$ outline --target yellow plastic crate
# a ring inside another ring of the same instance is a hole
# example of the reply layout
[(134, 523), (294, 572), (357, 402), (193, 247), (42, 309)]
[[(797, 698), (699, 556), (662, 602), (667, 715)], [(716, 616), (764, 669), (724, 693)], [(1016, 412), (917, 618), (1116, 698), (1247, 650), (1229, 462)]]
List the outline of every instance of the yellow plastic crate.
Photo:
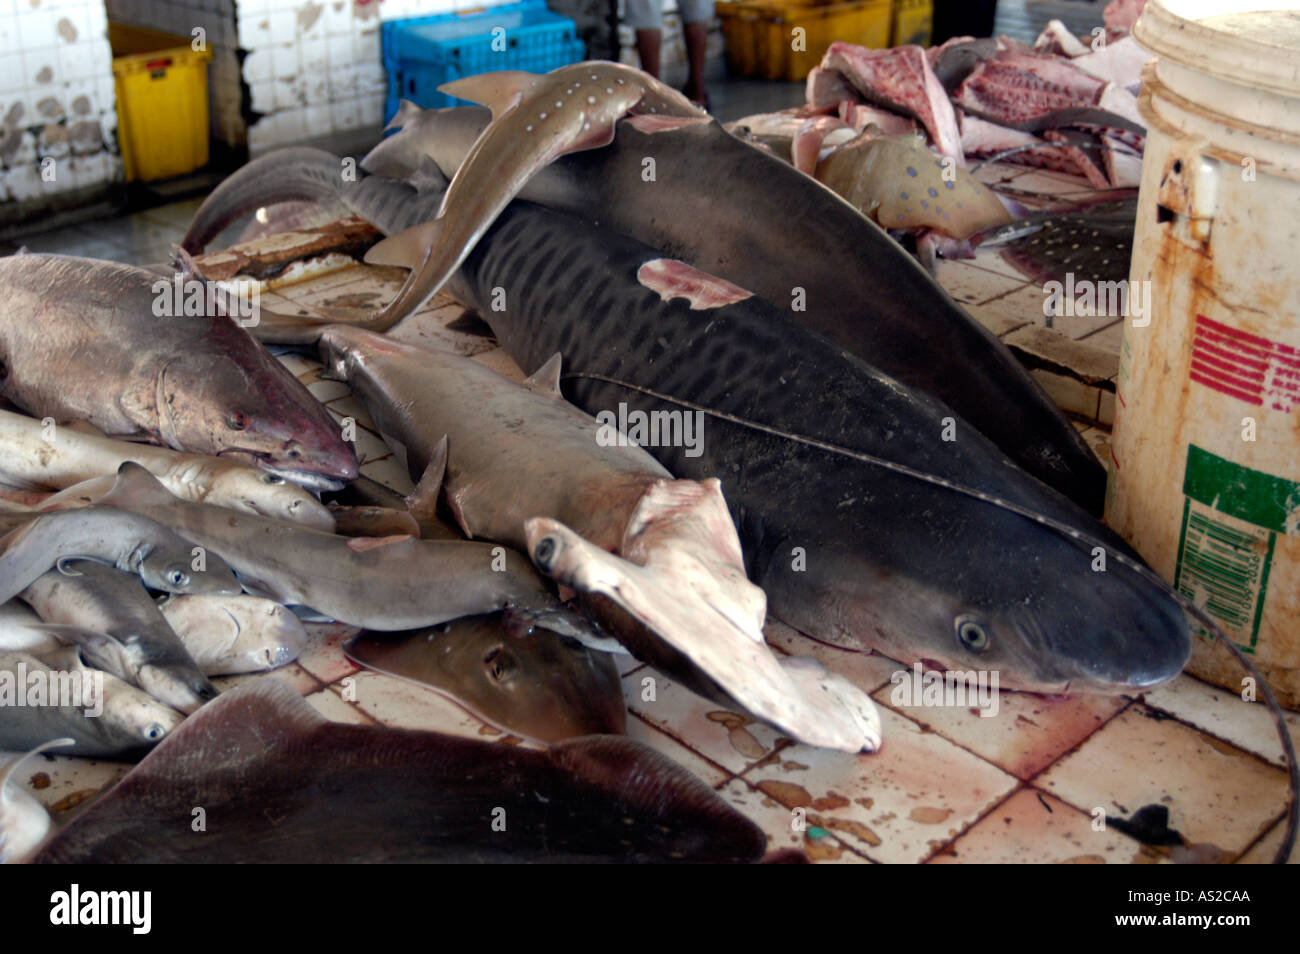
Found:
[(893, 23), (891, 39), (891, 46), (915, 44), (923, 46), (930, 46), (932, 36), (933, 0), (893, 0)]
[(109, 36), (112, 49), (118, 120), (118, 133), (126, 180), (150, 181), (183, 175), (207, 164), (209, 156), (209, 122), (206, 66), (211, 57), (210, 51), (194, 51), (188, 38), (117, 23), (109, 23)]
[[(859, 0), (855, 2), (808, 6), (785, 0), (748, 0), (744, 2), (716, 2), (715, 8), (722, 25), (729, 66), (735, 74), (778, 80), (796, 81), (805, 78), (810, 70), (817, 65), (832, 42), (842, 41), (872, 48), (883, 48), (889, 45), (891, 22), (891, 0)], [(803, 30), (801, 51), (794, 49), (797, 28)]]

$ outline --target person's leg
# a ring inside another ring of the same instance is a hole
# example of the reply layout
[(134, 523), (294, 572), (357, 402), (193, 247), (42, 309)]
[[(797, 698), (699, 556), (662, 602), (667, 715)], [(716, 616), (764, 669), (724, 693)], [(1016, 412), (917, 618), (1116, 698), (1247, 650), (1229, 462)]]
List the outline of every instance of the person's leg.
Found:
[(657, 78), (660, 74), (660, 57), (662, 33), (660, 28), (636, 30), (636, 43), (642, 70)]
[(662, 0), (625, 0), (625, 24), (634, 30), (641, 69), (653, 76), (658, 77), (660, 73), (660, 59), (662, 16)]
[(708, 21), (684, 23), (684, 31), (689, 67), (689, 78), (683, 93), (693, 101), (707, 106), (707, 94), (704, 83), (704, 76), (709, 25)]
[(690, 99), (707, 107), (708, 99), (704, 83), (704, 76), (709, 28), (714, 11), (712, 0), (678, 0), (679, 11), (682, 21), (689, 67), (689, 79), (683, 91)]

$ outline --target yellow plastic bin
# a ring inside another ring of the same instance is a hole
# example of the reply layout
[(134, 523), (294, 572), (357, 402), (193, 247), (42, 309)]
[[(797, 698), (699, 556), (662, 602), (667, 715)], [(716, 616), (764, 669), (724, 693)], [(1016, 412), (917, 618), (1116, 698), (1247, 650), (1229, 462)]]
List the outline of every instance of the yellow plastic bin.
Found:
[(794, 81), (804, 79), (812, 68), (817, 65), (832, 42), (842, 41), (872, 48), (883, 48), (889, 46), (892, 8), (890, 0), (859, 0), (855, 2), (809, 6), (786, 0), (749, 0), (745, 2), (717, 2), (714, 7), (721, 21), (729, 65), (732, 71), (742, 76), (757, 76), (768, 79)]
[(187, 38), (117, 23), (109, 23), (109, 36), (112, 49), (118, 120), (118, 133), (126, 180), (152, 181), (182, 175), (206, 165), (209, 158), (209, 121), (206, 66), (212, 55), (209, 50), (195, 51)]
[(891, 46), (913, 45), (930, 46), (932, 36), (933, 0), (893, 0), (893, 25), (891, 39)]

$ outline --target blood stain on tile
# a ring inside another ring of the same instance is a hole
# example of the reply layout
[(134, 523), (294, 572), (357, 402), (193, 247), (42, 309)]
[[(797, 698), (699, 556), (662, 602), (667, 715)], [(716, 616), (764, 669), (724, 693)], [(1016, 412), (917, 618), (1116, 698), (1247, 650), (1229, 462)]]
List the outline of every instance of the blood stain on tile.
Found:
[(849, 800), (835, 792), (831, 791), (826, 796), (812, 800), (811, 806), (819, 811), (829, 811), (844, 807), (850, 804)]
[(845, 850), (843, 845), (833, 839), (823, 836), (815, 836), (810, 832), (805, 834), (803, 846), (804, 851), (812, 861), (829, 861), (838, 860), (843, 854)]
[(728, 741), (737, 752), (753, 760), (762, 757), (769, 751), (744, 727), (753, 720), (725, 710), (707, 712), (707, 719), (720, 723), (728, 729)]
[(922, 806), (912, 809), (908, 817), (914, 821), (925, 824), (939, 824), (946, 820), (952, 813), (951, 809)]
[(827, 829), (839, 831), (855, 836), (871, 847), (879, 847), (882, 843), (881, 838), (868, 826), (856, 820), (836, 817), (808, 814), (808, 821), (816, 825)]
[(789, 808), (808, 807), (813, 804), (813, 797), (805, 788), (793, 783), (776, 780), (764, 780), (756, 783), (756, 787), (775, 801)]
[(59, 813), (68, 811), (95, 797), (100, 793), (101, 789), (82, 789), (71, 793), (50, 807), (50, 813)]

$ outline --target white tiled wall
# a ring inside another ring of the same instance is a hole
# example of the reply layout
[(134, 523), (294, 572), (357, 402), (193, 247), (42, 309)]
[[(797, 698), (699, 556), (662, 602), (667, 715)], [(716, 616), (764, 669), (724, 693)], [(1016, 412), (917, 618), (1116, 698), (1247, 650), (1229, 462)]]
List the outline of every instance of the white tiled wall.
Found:
[(121, 164), (116, 152), (115, 96), (103, 0), (0, 0), (0, 202), (35, 203), (80, 189), (97, 187), (121, 177)]
[[(491, 0), (189, 0), (107, 0), (111, 16), (115, 20), (186, 35), (197, 25), (206, 28), (214, 55), (209, 76), (213, 133), (218, 139), (235, 146), (247, 143), (252, 153), (302, 139), (381, 124), (386, 83), (380, 52), (380, 21), (494, 6)], [(252, 111), (262, 114), (256, 123), (248, 127), (241, 109), (239, 50), (244, 52), (242, 79), (248, 85)]]

